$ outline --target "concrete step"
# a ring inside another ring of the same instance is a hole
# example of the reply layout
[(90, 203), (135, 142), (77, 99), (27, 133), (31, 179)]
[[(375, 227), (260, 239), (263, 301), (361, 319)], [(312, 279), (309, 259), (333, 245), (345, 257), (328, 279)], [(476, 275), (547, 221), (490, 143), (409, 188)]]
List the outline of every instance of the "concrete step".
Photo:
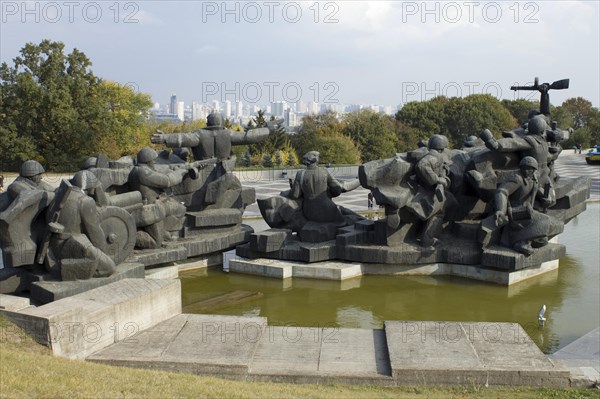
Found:
[(269, 326), (265, 318), (190, 314), (182, 314), (136, 335), (134, 340), (122, 341), (89, 356), (87, 360), (106, 364), (211, 375), (248, 380), (324, 383), (435, 385), (439, 384), (454, 385), (566, 387), (571, 383), (568, 369), (552, 362), (542, 353), (519, 325), (514, 323), (482, 323), (385, 321), (385, 329), (358, 329), (327, 327)]

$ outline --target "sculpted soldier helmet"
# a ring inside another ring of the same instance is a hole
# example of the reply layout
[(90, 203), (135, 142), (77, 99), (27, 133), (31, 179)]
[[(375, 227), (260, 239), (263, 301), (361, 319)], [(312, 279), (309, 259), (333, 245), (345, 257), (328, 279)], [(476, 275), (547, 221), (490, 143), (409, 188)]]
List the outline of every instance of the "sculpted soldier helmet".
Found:
[(83, 190), (93, 188), (97, 188), (100, 184), (100, 183), (96, 176), (91, 172), (87, 170), (83, 170), (76, 173), (70, 181), (72, 185), (79, 187)]
[(97, 164), (97, 157), (88, 157), (84, 162), (82, 168), (85, 169), (95, 168)]
[(320, 154), (318, 151), (310, 151), (305, 154), (304, 155), (302, 159), (302, 163), (307, 166), (311, 164), (318, 163)]
[(528, 168), (537, 170), (538, 168), (538, 163), (535, 158), (534, 158), (530, 156), (526, 156), (520, 161), (519, 166), (521, 169)]
[(220, 113), (211, 112), (207, 117), (207, 128), (212, 129), (220, 129), (224, 127), (224, 123), (223, 118)]
[(140, 164), (145, 164), (152, 161), (158, 157), (158, 156), (157, 152), (153, 149), (149, 147), (144, 147), (138, 152), (137, 157), (137, 163)]
[(541, 135), (548, 127), (548, 123), (547, 125), (546, 121), (543, 116), (539, 115), (538, 115), (529, 120), (528, 123), (527, 129), (529, 134), (534, 134)]
[(445, 136), (441, 135), (433, 135), (430, 139), (428, 143), (428, 148), (438, 150), (442, 150), (448, 147), (448, 140)]
[(20, 170), (20, 176), (25, 177), (32, 177), (40, 174), (45, 173), (45, 169), (43, 167), (40, 163), (34, 160), (27, 160), (21, 165)]

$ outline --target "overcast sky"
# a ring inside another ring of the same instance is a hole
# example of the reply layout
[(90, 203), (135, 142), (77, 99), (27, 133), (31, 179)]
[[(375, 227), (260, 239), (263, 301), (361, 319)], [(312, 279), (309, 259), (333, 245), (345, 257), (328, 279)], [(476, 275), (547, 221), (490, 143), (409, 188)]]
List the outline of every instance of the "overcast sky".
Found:
[(500, 98), (515, 98), (510, 85), (531, 83), (536, 75), (543, 83), (570, 77), (570, 89), (551, 93), (551, 102), (557, 105), (569, 97), (583, 96), (598, 107), (600, 103), (599, 1), (515, 1), (397, 2), (314, 1), (300, 2), (260, 1), (256, 2), (148, 1), (85, 1), (27, 2), (1, 0), (0, 61), (11, 63), (26, 42), (38, 43), (44, 39), (64, 42), (68, 51), (78, 48), (91, 59), (93, 72), (102, 78), (132, 85), (163, 105), (173, 92), (186, 103), (216, 99), (267, 104), (271, 101), (307, 101), (391, 105), (427, 99), (440, 94), (452, 96), (486, 92)]

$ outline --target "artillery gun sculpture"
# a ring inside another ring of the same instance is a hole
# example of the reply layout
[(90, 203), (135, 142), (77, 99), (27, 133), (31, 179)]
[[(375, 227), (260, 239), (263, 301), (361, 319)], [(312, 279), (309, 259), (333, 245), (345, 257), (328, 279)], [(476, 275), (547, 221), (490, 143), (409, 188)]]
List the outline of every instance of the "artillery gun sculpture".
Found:
[[(27, 292), (38, 302), (47, 302), (103, 285), (122, 278), (144, 277), (144, 268), (185, 261), (189, 258), (207, 257), (248, 241), (252, 228), (242, 224), (242, 214), (246, 206), (256, 201), (254, 189), (244, 187), (231, 171), (236, 159), (231, 150), (232, 145), (248, 144), (264, 140), (269, 134), (269, 127), (236, 132), (225, 129), (221, 115), (209, 114), (207, 128), (188, 133), (166, 134), (158, 132), (151, 141), (173, 147), (159, 153), (150, 147), (143, 148), (135, 157), (126, 157), (113, 161), (101, 155), (90, 157), (71, 180), (62, 180), (56, 189), (40, 180), (45, 168), (34, 160), (26, 161), (21, 168), (20, 175), (0, 197), (0, 242), (4, 268), (0, 270), (0, 294)], [(188, 163), (185, 158), (191, 148), (195, 161)]]

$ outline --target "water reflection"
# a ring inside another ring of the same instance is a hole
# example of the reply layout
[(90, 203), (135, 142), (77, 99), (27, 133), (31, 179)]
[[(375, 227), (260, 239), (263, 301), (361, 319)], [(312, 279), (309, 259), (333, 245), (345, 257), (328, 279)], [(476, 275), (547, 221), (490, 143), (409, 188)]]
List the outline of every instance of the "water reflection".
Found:
[[(544, 352), (551, 353), (598, 326), (600, 322), (600, 276), (599, 272), (600, 204), (589, 204), (587, 211), (567, 225), (559, 241), (567, 246), (567, 256), (561, 260), (559, 269), (509, 287), (479, 282), (456, 277), (432, 276), (365, 276), (341, 282), (303, 279), (278, 280), (238, 274), (228, 274), (214, 268), (202, 273), (192, 272), (181, 275), (184, 307), (224, 294), (225, 300), (202, 312), (212, 314), (246, 315), (267, 317), (271, 325), (330, 326), (355, 328), (382, 328), (384, 320), (519, 322)], [(538, 327), (537, 314), (543, 303), (547, 306), (545, 328)], [(263, 296), (252, 296), (253, 292), (261, 292)], [(231, 293), (231, 303), (227, 301), (227, 293)]]

